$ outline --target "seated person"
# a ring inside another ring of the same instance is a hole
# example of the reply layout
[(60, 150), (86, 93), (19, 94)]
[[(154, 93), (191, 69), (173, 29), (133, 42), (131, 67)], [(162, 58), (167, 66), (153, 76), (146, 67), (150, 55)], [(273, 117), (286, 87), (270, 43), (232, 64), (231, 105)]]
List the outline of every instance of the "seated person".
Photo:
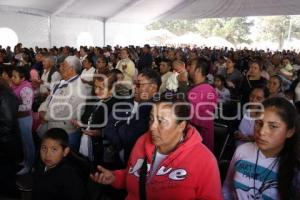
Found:
[(227, 84), (225, 78), (221, 75), (216, 75), (214, 79), (214, 87), (215, 85), (216, 92), (218, 96), (218, 103), (224, 103), (230, 101), (230, 93), (229, 89), (226, 88)]
[(270, 94), (269, 98), (270, 97), (284, 97), (284, 94), (282, 90), (282, 86), (283, 82), (281, 77), (278, 75), (273, 75), (269, 80), (267, 86), (269, 90)]
[(237, 148), (230, 164), (226, 179), (223, 186), (223, 195), (225, 200), (230, 199), (299, 199), (299, 152), (294, 150), (298, 149), (299, 139), (299, 121), (295, 107), (288, 101), (284, 98), (280, 97), (272, 97), (263, 102), (264, 109), (255, 122), (255, 142), (241, 145)]
[(33, 193), (33, 200), (68, 200), (80, 200), (84, 199), (85, 190), (84, 189), (84, 180), (77, 168), (69, 163), (66, 157), (70, 152), (70, 148), (68, 145), (68, 134), (62, 129), (58, 128), (54, 128), (48, 130), (43, 136), (41, 144), (40, 153), (42, 163), (38, 166), (34, 174)]
[(190, 107), (183, 101), (178, 99), (173, 94), (173, 97), (168, 96), (157, 102), (153, 103), (149, 124), (149, 130), (138, 139), (133, 149), (128, 162), (127, 168), (122, 170), (111, 171), (100, 166), (97, 167), (99, 171), (91, 175), (92, 180), (102, 184), (112, 185), (116, 188), (126, 188), (128, 193), (127, 199), (213, 199), (215, 200), (222, 199), (220, 190), (221, 184), (217, 163), (213, 155), (202, 143), (202, 139), (198, 131), (187, 122), (190, 114)]
[(259, 104), (269, 96), (269, 93), (267, 89), (262, 87), (255, 87), (257, 88), (253, 88), (250, 94), (248, 103), (249, 105), (245, 113), (244, 114), (242, 119), (239, 125), (238, 130), (234, 132), (234, 135), (236, 140), (236, 144), (237, 146), (247, 142), (253, 142), (254, 140), (254, 130), (255, 118), (256, 118), (261, 107)]

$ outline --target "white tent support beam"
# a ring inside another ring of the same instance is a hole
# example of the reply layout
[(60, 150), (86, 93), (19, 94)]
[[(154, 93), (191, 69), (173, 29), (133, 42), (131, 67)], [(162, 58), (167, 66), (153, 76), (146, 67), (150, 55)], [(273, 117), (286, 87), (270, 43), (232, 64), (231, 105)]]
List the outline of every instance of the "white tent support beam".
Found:
[(0, 12), (5, 13), (16, 13), (30, 15), (34, 16), (47, 17), (51, 14), (50, 13), (46, 11), (42, 10), (29, 8), (23, 7), (9, 6), (5, 5), (1, 5), (0, 8)]
[(161, 14), (153, 19), (153, 21), (159, 20), (164, 18), (180, 10), (193, 3), (197, 1), (198, 0), (183, 0), (182, 2), (178, 4), (174, 7)]
[(140, 1), (142, 0), (131, 0), (131, 1), (125, 4), (125, 5), (118, 9), (113, 13), (107, 17), (106, 16), (106, 21), (107, 21), (114, 17), (120, 13), (124, 11), (128, 8)]
[(62, 5), (54, 12), (52, 13), (52, 17), (53, 16), (57, 15), (61, 13), (73, 4), (76, 0), (69, 0), (67, 1)]

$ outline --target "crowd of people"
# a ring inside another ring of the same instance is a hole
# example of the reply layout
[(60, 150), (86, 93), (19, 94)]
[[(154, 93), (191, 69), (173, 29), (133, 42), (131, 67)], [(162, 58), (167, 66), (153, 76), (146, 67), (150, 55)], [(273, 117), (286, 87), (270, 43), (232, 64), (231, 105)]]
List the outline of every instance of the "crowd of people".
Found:
[[(188, 47), (181, 48), (163, 47), (145, 45), (141, 47), (88, 47), (82, 46), (78, 49), (66, 46), (58, 48), (25, 48), (20, 42), (13, 49), (0, 47), (0, 196), (16, 194), (16, 179), (26, 176), (33, 177), (32, 196), (33, 200), (48, 199), (194, 199), (300, 199), (300, 133), (298, 116), (300, 112), (300, 53), (293, 51), (236, 50), (225, 48), (220, 49)], [(216, 121), (228, 125), (235, 153), (228, 158), (231, 162), (224, 183), (221, 177), (217, 157), (214, 125)]]

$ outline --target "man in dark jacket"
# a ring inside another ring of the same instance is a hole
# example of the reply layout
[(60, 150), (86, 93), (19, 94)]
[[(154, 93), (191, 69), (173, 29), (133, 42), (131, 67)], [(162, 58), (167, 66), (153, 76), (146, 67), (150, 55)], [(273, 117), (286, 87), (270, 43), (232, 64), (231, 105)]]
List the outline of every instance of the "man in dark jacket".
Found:
[(4, 80), (0, 77), (0, 178), (0, 194), (10, 194), (14, 193), (15, 187), (15, 176), (17, 169), (17, 163), (21, 162), (22, 158), (22, 149), (21, 138), (19, 130), (17, 118), (18, 104), (18, 100), (10, 90), (8, 86)]
[(145, 45), (144, 45), (142, 54), (140, 55), (137, 67), (139, 72), (140, 72), (145, 68), (151, 68), (152, 66), (153, 59), (151, 53), (151, 49), (149, 45), (147, 44)]
[[(152, 107), (151, 102), (155, 94), (157, 94), (161, 84), (161, 79), (159, 74), (155, 71), (151, 69), (144, 69), (138, 76), (137, 82), (135, 86), (134, 105), (128, 105), (132, 109), (127, 109), (127, 113), (125, 110), (118, 112), (116, 109), (110, 116), (107, 125), (103, 131), (104, 135), (114, 146), (114, 147), (120, 151), (120, 157), (125, 167), (129, 157), (132, 149), (137, 139), (148, 130), (149, 126), (149, 117)], [(124, 104), (122, 108), (124, 110)], [(119, 109), (122, 107), (116, 107)]]

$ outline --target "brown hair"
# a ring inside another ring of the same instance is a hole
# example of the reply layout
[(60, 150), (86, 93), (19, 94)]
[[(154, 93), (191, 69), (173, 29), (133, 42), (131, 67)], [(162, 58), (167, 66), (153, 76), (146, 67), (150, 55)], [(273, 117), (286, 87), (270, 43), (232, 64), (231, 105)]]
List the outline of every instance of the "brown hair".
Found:
[(94, 83), (96, 80), (101, 82), (105, 81), (106, 83), (106, 88), (107, 86), (108, 90), (111, 90), (116, 82), (118, 81), (117, 74), (117, 73), (113, 71), (114, 72), (109, 72), (101, 74), (96, 74), (96, 76), (94, 76)]

